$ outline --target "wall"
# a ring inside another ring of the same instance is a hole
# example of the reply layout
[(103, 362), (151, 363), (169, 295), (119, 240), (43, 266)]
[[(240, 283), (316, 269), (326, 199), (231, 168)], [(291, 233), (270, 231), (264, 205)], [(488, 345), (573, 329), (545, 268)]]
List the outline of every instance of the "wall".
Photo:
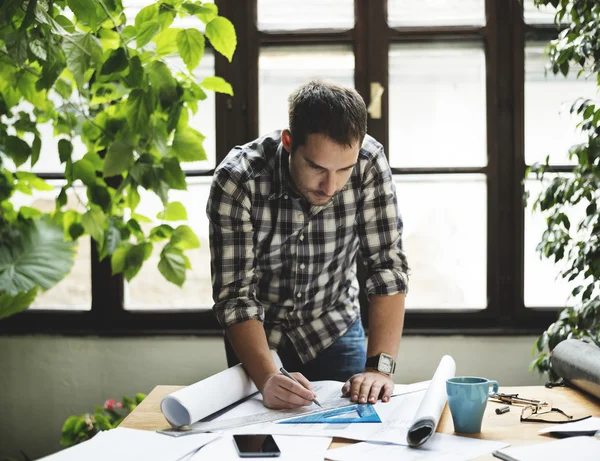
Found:
[[(115, 398), (140, 392), (149, 393), (156, 384), (189, 384), (224, 369), (226, 362), (221, 338), (170, 337), (120, 338), (33, 336), (0, 337), (0, 456), (11, 456), (19, 460), (23, 459), (19, 453), (22, 449), (32, 460), (60, 450), (59, 441), (62, 424), (68, 416), (89, 411), (109, 398)], [(527, 370), (534, 337), (406, 337), (402, 340), (395, 382), (407, 383), (429, 379), (443, 354), (451, 354), (457, 362), (457, 374), (485, 376), (499, 381), (501, 385), (535, 385), (542, 381)]]

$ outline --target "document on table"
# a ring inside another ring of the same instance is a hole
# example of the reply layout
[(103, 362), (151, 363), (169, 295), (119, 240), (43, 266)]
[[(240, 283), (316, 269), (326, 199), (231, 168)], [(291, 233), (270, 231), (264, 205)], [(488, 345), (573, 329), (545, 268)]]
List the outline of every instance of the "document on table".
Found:
[[(331, 442), (332, 438), (314, 437), (273, 436), (282, 454), (278, 457), (252, 457), (253, 460), (302, 461), (323, 461), (327, 450)], [(182, 461), (201, 461), (205, 460), (236, 461), (240, 460), (231, 435), (224, 435), (220, 439), (205, 446), (195, 453), (181, 460)]]
[(219, 438), (220, 434), (195, 434), (185, 438), (171, 438), (155, 432), (123, 428), (116, 428), (111, 430), (99, 432), (92, 439), (43, 458), (38, 461), (82, 461), (130, 460), (159, 461), (176, 461), (203, 446)]
[(437, 433), (429, 439), (427, 444), (417, 448), (387, 443), (369, 443), (363, 442), (339, 448), (329, 450), (326, 455), (327, 460), (338, 461), (362, 461), (366, 459), (375, 459), (379, 461), (424, 461), (433, 460), (456, 461), (466, 461), (510, 445), (505, 443)]
[(547, 434), (558, 437), (566, 437), (588, 435), (594, 435), (595, 433), (600, 431), (600, 417), (594, 417), (571, 423), (555, 425), (542, 429), (537, 433), (542, 434)]
[(534, 444), (534, 445), (510, 447), (496, 451), (492, 454), (496, 457), (506, 461), (563, 461), (567, 460), (586, 461), (598, 461), (600, 452), (600, 440), (591, 437), (583, 436), (578, 437), (572, 437), (550, 442)]

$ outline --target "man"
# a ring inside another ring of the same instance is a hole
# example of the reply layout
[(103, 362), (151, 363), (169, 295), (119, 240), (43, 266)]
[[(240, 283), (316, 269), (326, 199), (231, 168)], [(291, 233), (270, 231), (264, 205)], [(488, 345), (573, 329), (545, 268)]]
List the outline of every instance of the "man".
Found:
[[(298, 88), (289, 98), (289, 127), (233, 149), (216, 170), (207, 205), (210, 226), (214, 311), (235, 353), (263, 396), (264, 404), (271, 408), (293, 408), (310, 404), (315, 395), (309, 380), (332, 379), (346, 381), (341, 392), (360, 403), (389, 400), (394, 387), (391, 377), (402, 331), (408, 268), (401, 241), (402, 226), (392, 176), (382, 146), (366, 133), (367, 113), (364, 101), (356, 91), (326, 82), (314, 81)], [(359, 311), (356, 257), (359, 251), (367, 268), (366, 290), (369, 297), (369, 338), (367, 351)], [(294, 373), (301, 385), (280, 374), (272, 360), (269, 349), (276, 349), (285, 368)]]

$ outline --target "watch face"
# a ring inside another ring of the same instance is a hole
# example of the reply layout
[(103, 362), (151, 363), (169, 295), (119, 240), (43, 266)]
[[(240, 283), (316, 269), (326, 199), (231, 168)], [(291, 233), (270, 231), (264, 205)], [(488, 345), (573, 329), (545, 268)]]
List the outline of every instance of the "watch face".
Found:
[(391, 358), (388, 356), (382, 354), (379, 359), (378, 367), (379, 371), (386, 373), (391, 373), (392, 367)]

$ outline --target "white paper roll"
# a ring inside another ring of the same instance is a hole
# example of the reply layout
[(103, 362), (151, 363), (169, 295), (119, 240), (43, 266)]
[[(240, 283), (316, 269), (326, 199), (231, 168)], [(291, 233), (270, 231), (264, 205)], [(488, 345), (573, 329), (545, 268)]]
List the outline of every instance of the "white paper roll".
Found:
[(407, 439), (409, 446), (414, 447), (420, 446), (430, 438), (435, 432), (447, 400), (446, 387), (446, 380), (455, 376), (456, 366), (454, 359), (450, 356), (446, 355), (441, 360), (417, 412), (408, 432)]
[[(239, 364), (196, 383), (174, 392), (163, 398), (160, 405), (161, 411), (172, 427), (179, 427), (185, 425), (190, 425), (218, 411), (257, 392), (256, 387), (240, 364)], [(271, 350), (272, 356), (278, 370), (282, 365), (276, 351)]]

